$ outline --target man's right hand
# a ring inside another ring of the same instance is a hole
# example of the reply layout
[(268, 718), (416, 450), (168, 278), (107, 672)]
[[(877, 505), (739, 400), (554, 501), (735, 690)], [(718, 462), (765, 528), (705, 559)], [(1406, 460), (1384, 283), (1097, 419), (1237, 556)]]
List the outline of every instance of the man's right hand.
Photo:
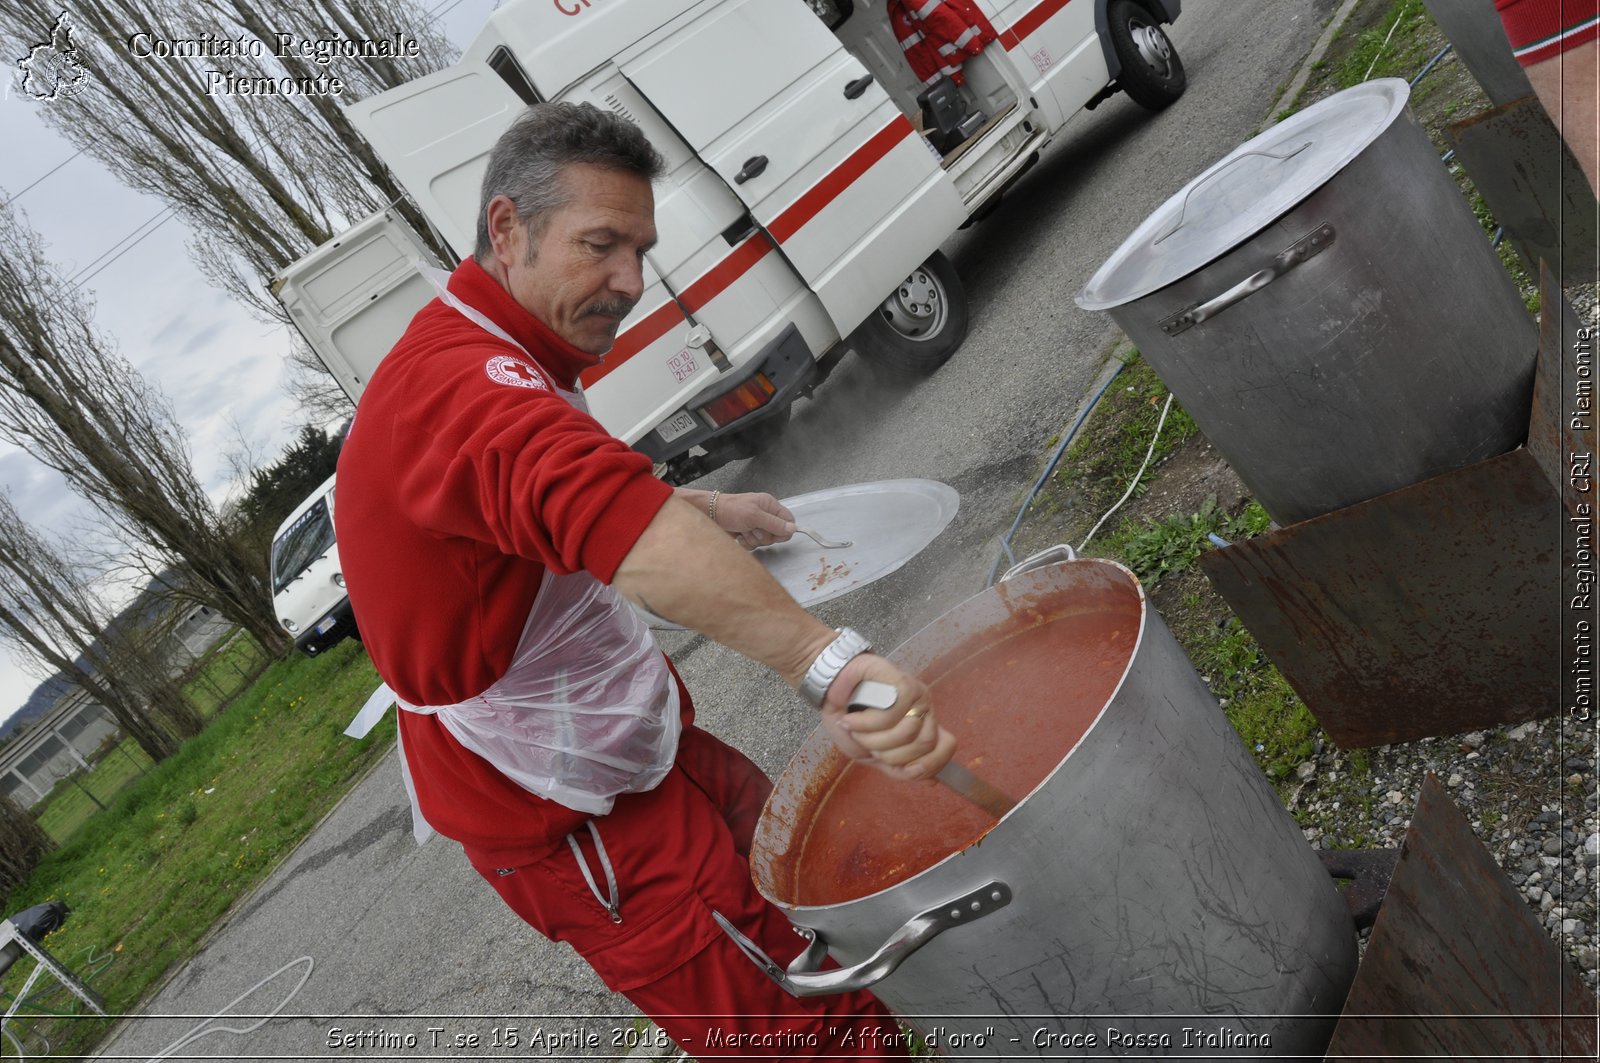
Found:
[[(886, 659), (871, 653), (861, 654), (848, 663), (829, 687), (821, 712), (822, 722), (837, 747), (850, 759), (868, 764), (899, 780), (929, 779), (953, 757), (956, 744), (954, 736), (935, 721), (927, 686)], [(846, 704), (852, 692), (867, 679), (895, 686), (899, 696), (889, 709), (868, 708), (848, 713)]]

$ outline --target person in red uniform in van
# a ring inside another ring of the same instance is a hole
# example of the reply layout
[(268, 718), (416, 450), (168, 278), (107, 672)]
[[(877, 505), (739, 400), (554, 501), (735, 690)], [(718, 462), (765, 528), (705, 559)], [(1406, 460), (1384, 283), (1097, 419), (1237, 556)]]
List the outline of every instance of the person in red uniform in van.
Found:
[[(955, 740), (935, 722), (924, 685), (869, 650), (855, 632), (832, 630), (802, 610), (744, 549), (789, 538), (793, 518), (771, 495), (674, 490), (653, 477), (650, 461), (607, 433), (585, 410), (577, 375), (600, 360), (643, 290), (642, 256), (656, 241), (652, 184), (664, 164), (636, 125), (586, 104), (531, 106), (494, 147), (484, 178), (475, 254), (451, 273), (371, 377), (339, 460), (337, 530), (349, 595), (371, 659), (399, 701), (402, 763), (415, 811), (434, 829), (459, 842), (472, 865), (526, 922), (581, 953), (610, 988), (627, 996), (692, 1055), (714, 1037), (762, 1055), (902, 1058), (906, 1050), (888, 1013), (869, 993), (792, 999), (743, 955), (712, 918), (719, 912), (781, 964), (803, 947), (783, 915), (754, 890), (745, 857), (770, 783), (750, 760), (694, 725), (691, 698), (629, 601), (767, 664), (814, 705), (841, 751), (905, 780), (930, 778), (952, 755)], [(889, 711), (846, 715), (847, 694), (867, 678), (894, 684), (900, 697)]]

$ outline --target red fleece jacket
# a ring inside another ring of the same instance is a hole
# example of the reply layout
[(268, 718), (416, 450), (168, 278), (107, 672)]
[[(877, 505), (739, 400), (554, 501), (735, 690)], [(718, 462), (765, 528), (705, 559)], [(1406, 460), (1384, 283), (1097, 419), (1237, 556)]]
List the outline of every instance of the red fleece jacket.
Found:
[[(564, 342), (523, 308), (470, 258), (451, 275), (449, 291), (499, 325), (532, 354), (532, 359), (436, 299), (423, 308), (369, 381), (339, 460), (335, 515), (341, 562), (361, 638), (379, 672), (400, 697), (413, 704), (436, 705), (461, 702), (483, 691), (506, 672), (547, 566), (560, 575), (584, 569), (606, 583), (672, 490), (652, 475), (652, 464), (552, 390), (552, 382), (568, 389), (595, 359)], [(587, 817), (523, 791), (457, 742), (432, 717), (401, 712), (402, 739), (423, 814), (438, 831), (482, 852), (518, 853), (548, 848)]]
[(1600, 37), (1600, 4), (1593, 0), (1496, 0), (1496, 5), (1515, 56), (1523, 66), (1530, 66)]

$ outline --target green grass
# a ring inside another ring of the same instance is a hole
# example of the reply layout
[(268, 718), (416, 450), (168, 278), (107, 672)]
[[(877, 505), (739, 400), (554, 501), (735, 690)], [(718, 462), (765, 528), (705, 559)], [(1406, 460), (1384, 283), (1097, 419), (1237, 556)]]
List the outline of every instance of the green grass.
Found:
[(271, 661), (270, 655), (242, 632), (233, 637), (219, 642), (190, 667), (186, 691), (202, 713), (208, 717), (257, 678)]
[[(153, 766), (150, 758), (133, 740), (124, 740), (95, 759), (92, 770), (59, 781), (34, 811), (38, 822), (58, 844), (66, 841), (104, 805), (110, 805), (120, 792)], [(243, 634), (221, 641), (188, 668), (184, 690), (201, 714), (208, 719), (216, 715), (221, 706), (248, 686), (265, 668), (271, 657)]]
[(1421, 0), (1396, 0), (1377, 24), (1361, 32), (1355, 44), (1333, 72), (1334, 81), (1344, 89), (1368, 80), (1386, 77), (1400, 77), (1408, 80), (1421, 70), (1431, 56), (1425, 33), (1432, 25)]
[[(1324, 88), (1345, 89), (1367, 80), (1386, 77), (1398, 77), (1409, 80), (1422, 70), (1442, 40), (1420, 0), (1395, 0), (1375, 24), (1359, 33), (1350, 41), (1351, 26), (1348, 21), (1334, 37), (1328, 54), (1311, 65), (1313, 76), (1294, 98), (1277, 109), (1273, 120), (1282, 121), (1325, 94)], [(1426, 78), (1411, 92), (1414, 104), (1435, 89)]]
[[(8, 899), (12, 910), (59, 898), (74, 909), (65, 927), (47, 939), (46, 947), (76, 967), (111, 954), (116, 960), (92, 979), (113, 1013), (129, 1011), (174, 964), (186, 959), (223, 913), (269, 873), (344, 794), (355, 778), (391, 747), (393, 717), (374, 735), (358, 743), (340, 734), (378, 680), (359, 643), (346, 642), (315, 659), (299, 655), (274, 663), (200, 735), (125, 789), (104, 812), (93, 816)], [(105, 1032), (103, 1021), (76, 1021), (47, 1032), (60, 1054), (88, 1048)], [(29, 964), (17, 964), (0, 983), (7, 993), (16, 991)]]
[[(1161, 409), (1169, 392), (1154, 370), (1134, 352), (1129, 353), (1126, 366), (1096, 407), (1093, 419), (1068, 449), (1056, 478), (1059, 482), (1076, 481), (1091, 509), (1097, 502), (1114, 503), (1141, 467), (1161, 417)], [(1138, 494), (1155, 474), (1156, 465), (1199, 431), (1191, 417), (1174, 401), (1148, 465), (1134, 494)]]
[(133, 740), (123, 739), (88, 772), (58, 781), (36, 815), (39, 824), (58, 844), (67, 840), (99, 809), (94, 802), (109, 806), (123, 789), (153, 765), (149, 757)]
[(1232, 517), (1218, 506), (1215, 497), (1211, 497), (1193, 514), (1173, 514), (1158, 520), (1127, 521), (1108, 539), (1107, 548), (1127, 564), (1148, 588), (1166, 576), (1186, 571), (1207, 547), (1211, 533), (1228, 540), (1258, 534), (1269, 526), (1270, 518), (1258, 503), (1251, 501), (1240, 516)]

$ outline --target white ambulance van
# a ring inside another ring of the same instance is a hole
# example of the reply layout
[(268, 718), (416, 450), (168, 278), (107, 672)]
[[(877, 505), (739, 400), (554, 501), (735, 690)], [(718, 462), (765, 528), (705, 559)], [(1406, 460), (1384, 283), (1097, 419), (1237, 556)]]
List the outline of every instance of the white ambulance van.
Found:
[[(958, 228), (987, 212), (1070, 117), (1120, 91), (1152, 110), (1174, 102), (1187, 84), (1181, 63), (1161, 28), (1180, 14), (1178, 0), (769, 0), (511, 0), (496, 11), (456, 65), (353, 105), (350, 116), (457, 257), (472, 254), (481, 179), (492, 144), (527, 104), (545, 100), (586, 101), (636, 121), (667, 160), (667, 175), (656, 185), (658, 244), (646, 257), (647, 290), (602, 364), (582, 376), (593, 413), (609, 430), (665, 467), (668, 478), (682, 483), (733, 457), (749, 456), (783, 429), (793, 399), (809, 394), (848, 348), (895, 376), (925, 376), (949, 358), (964, 337), (968, 315), (959, 278), (937, 248)], [(430, 291), (404, 268), (417, 240), (386, 212), (286, 270), (273, 287), (311, 343), (353, 395)], [(988, 45), (941, 71), (913, 70), (912, 53), (940, 40), (920, 31), (953, 8)]]
[(270, 571), (275, 610), (282, 627), (292, 636), (296, 648), (312, 657), (347, 637), (359, 637), (345, 587), (333, 526), (335, 481), (332, 477), (296, 507), (275, 532), (271, 546)]

